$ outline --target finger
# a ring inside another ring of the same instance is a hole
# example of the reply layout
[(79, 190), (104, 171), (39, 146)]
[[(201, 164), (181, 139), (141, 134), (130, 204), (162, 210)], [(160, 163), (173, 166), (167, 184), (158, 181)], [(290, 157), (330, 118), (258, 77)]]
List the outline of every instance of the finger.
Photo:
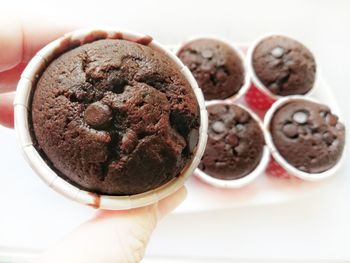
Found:
[(175, 193), (156, 204), (134, 209), (121, 211), (100, 211), (95, 218), (83, 224), (61, 242), (55, 247), (48, 250), (39, 258), (37, 262), (137, 262), (141, 261), (151, 234), (159, 218), (167, 214), (183, 201), (186, 195), (186, 191), (184, 187)]
[[(159, 201), (157, 205), (157, 219), (161, 219), (172, 211), (180, 204), (181, 204), (186, 197), (187, 195), (187, 191), (185, 187), (184, 186), (171, 195)], [(125, 214), (134, 213), (139, 213), (138, 209), (139, 210), (143, 208), (135, 208), (137, 209), (125, 210), (114, 211), (110, 210), (101, 210), (97, 212), (95, 220), (99, 220), (105, 218), (105, 217), (118, 216)]]
[(66, 24), (61, 22), (57, 24), (43, 24), (42, 21), (25, 21), (22, 26), (23, 38), (22, 62), (26, 63), (44, 46), (50, 42), (54, 40), (68, 32), (73, 30), (75, 27), (74, 25)]
[[(39, 24), (35, 22), (26, 22), (23, 26), (14, 18), (10, 18), (5, 22), (0, 17), (0, 93), (9, 91), (15, 89), (21, 73), (24, 69), (25, 65), (35, 53), (48, 43), (74, 28), (74, 26), (64, 25), (54, 26), (46, 24)], [(6, 25), (10, 22), (10, 26), (1, 27), (3, 24)]]
[(20, 76), (24, 69), (26, 65), (25, 63), (20, 63), (15, 67), (9, 70), (4, 72), (0, 72), (0, 93), (3, 92), (7, 92), (15, 90), (18, 82), (20, 78)]
[(15, 67), (22, 62), (26, 62), (41, 48), (48, 43), (74, 28), (73, 26), (58, 24), (60, 25), (45, 24), (34, 21), (29, 21), (22, 24), (15, 16), (8, 17), (0, 16), (0, 71), (6, 71)]
[(161, 219), (172, 211), (182, 203), (185, 199), (187, 195), (187, 191), (185, 187), (184, 186), (180, 189), (174, 194), (162, 200), (158, 203), (158, 218)]
[(3, 16), (3, 14), (0, 18), (0, 71), (4, 71), (12, 68), (21, 62), (22, 57), (23, 43), (23, 36), (21, 24), (18, 19), (12, 18), (8, 16)]
[(13, 107), (14, 93), (2, 93), (4, 94), (0, 94), (0, 124), (4, 126), (9, 128), (13, 128), (14, 126), (14, 109)]

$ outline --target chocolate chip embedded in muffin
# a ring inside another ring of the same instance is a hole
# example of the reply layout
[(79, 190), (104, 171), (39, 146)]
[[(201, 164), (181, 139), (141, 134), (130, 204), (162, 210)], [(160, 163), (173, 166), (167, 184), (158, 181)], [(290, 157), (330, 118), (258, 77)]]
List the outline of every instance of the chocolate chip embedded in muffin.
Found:
[(217, 104), (219, 105), (212, 105), (207, 107), (209, 118), (208, 140), (205, 152), (200, 163), (199, 168), (204, 172), (211, 176), (219, 179), (230, 180), (241, 178), (247, 175), (254, 170), (261, 160), (264, 146), (264, 139), (262, 131), (256, 120), (251, 117), (249, 113), (240, 107), (235, 105)]
[(283, 96), (299, 94), (304, 94), (311, 90), (315, 82), (316, 66), (315, 59), (309, 50), (302, 44), (290, 38), (275, 35), (264, 39), (258, 43), (253, 52), (252, 57), (252, 63), (255, 73), (258, 78), (264, 85), (268, 89), (273, 93), (277, 95)]
[(111, 110), (109, 106), (100, 102), (97, 102), (90, 104), (86, 109), (84, 113), (84, 119), (88, 125), (96, 129), (106, 127), (111, 123), (113, 116), (112, 110)]
[(298, 99), (287, 103), (277, 110), (271, 120), (270, 129), (273, 141), (279, 153), (284, 157), (286, 161), (299, 170), (310, 173), (319, 173), (331, 169), (339, 160), (343, 151), (345, 140), (345, 130), (344, 125), (338, 122), (338, 118), (327, 106), (309, 101)]
[(170, 59), (147, 46), (123, 40), (98, 40), (66, 52), (52, 62), (43, 73), (38, 82), (32, 98), (30, 125), (35, 146), (47, 162), (61, 177), (83, 189), (99, 194), (116, 195), (138, 194), (154, 189), (176, 177), (190, 160), (198, 142), (199, 112), (197, 101), (189, 83)]
[(179, 51), (177, 55), (182, 61), (191, 71), (203, 92), (204, 96), (206, 100), (219, 99), (224, 99), (234, 95), (240, 90), (244, 83), (245, 74), (242, 60), (235, 50), (225, 43), (215, 39), (203, 39), (194, 40), (184, 45)]

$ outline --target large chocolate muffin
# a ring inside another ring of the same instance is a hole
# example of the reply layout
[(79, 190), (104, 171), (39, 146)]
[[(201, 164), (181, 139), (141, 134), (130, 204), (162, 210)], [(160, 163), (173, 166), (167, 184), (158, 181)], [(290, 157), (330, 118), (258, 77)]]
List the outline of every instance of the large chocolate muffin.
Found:
[(339, 160), (343, 151), (345, 140), (345, 130), (344, 125), (338, 122), (338, 117), (332, 113), (330, 109), (324, 105), (304, 100), (297, 99), (287, 103), (277, 110), (272, 118), (270, 125), (271, 136), (278, 151), (285, 159), (289, 163), (296, 168), (302, 171), (310, 173), (318, 173), (323, 172), (333, 167)]
[(306, 47), (300, 43), (290, 38), (275, 35), (264, 39), (255, 47), (252, 56), (252, 63), (255, 73), (258, 78), (264, 85), (268, 89), (273, 93), (277, 95), (283, 96), (299, 94), (304, 94), (311, 90), (314, 84), (316, 71), (316, 65), (314, 57)]
[(178, 175), (191, 158), (194, 149), (198, 142), (199, 112), (197, 101), (190, 85), (172, 61), (162, 54), (146, 46), (123, 40), (100, 40), (83, 45), (63, 54), (52, 62), (43, 73), (38, 82), (32, 99), (30, 123), (36, 147), (48, 163), (61, 177), (83, 189), (100, 194), (115, 195), (137, 194), (153, 189), (167, 182)]
[(257, 121), (252, 118), (250, 114), (241, 108), (235, 105), (218, 104), (207, 107), (209, 118), (208, 140), (205, 152), (200, 163), (199, 168), (204, 172), (211, 176), (219, 179), (230, 180), (241, 178), (247, 175), (256, 168), (260, 161), (262, 156), (264, 144), (264, 139), (262, 131)]
[(220, 99), (224, 99), (234, 95), (240, 90), (244, 83), (245, 74), (242, 60), (235, 50), (225, 43), (221, 41), (213, 39), (197, 39), (188, 43), (181, 48), (177, 54), (184, 64), (188, 66), (198, 83), (203, 92), (204, 96), (206, 100)]

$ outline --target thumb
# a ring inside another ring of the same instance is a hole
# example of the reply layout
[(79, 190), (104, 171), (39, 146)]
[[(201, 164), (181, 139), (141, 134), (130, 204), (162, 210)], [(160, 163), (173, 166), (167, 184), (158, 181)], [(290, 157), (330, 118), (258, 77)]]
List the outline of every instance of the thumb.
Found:
[(185, 199), (186, 194), (186, 190), (183, 186), (180, 190), (155, 204), (140, 208), (120, 211), (111, 211), (103, 210), (97, 213), (96, 217), (81, 225), (63, 240), (55, 246), (44, 252), (36, 262), (80, 262), (91, 263), (89, 262), (107, 263), (111, 262), (116, 263), (121, 263), (138, 262), (142, 259), (150, 237), (158, 221), (174, 209)]

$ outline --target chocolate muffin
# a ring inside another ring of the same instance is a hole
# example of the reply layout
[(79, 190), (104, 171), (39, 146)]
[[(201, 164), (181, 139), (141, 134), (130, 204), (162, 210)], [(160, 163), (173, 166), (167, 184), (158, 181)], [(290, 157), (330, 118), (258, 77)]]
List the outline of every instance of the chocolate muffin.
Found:
[(220, 104), (207, 107), (209, 117), (208, 140), (205, 152), (200, 163), (199, 167), (202, 171), (211, 176), (219, 179), (228, 180), (232, 180), (244, 177), (254, 170), (261, 160), (264, 146), (264, 139), (262, 131), (256, 120), (252, 118), (250, 114), (239, 106), (233, 105)]
[(316, 66), (315, 59), (309, 50), (302, 44), (290, 38), (276, 35), (263, 39), (255, 48), (252, 55), (252, 65), (257, 77), (264, 85), (268, 90), (277, 95), (282, 96), (301, 94), (304, 94), (311, 90), (315, 82)]
[(184, 45), (178, 52), (178, 56), (186, 66), (190, 69), (203, 93), (206, 100), (220, 99), (224, 99), (234, 95), (240, 90), (244, 83), (245, 74), (242, 60), (235, 50), (225, 43), (215, 39), (203, 39), (194, 40)]
[(275, 113), (271, 120), (270, 129), (273, 142), (278, 151), (288, 163), (300, 170), (309, 173), (321, 173), (333, 167), (339, 160), (343, 152), (345, 140), (345, 129), (343, 124), (338, 121), (338, 117), (332, 113), (328, 106), (304, 100), (298, 99), (287, 103), (279, 108)]
[(176, 177), (190, 160), (198, 141), (199, 110), (196, 98), (189, 83), (170, 59), (147, 46), (123, 40), (99, 40), (71, 50), (63, 54), (50, 63), (39, 79), (32, 97), (30, 125), (36, 148), (47, 162), (61, 177), (80, 188), (99, 194), (114, 195), (128, 195), (141, 193), (158, 187)]

